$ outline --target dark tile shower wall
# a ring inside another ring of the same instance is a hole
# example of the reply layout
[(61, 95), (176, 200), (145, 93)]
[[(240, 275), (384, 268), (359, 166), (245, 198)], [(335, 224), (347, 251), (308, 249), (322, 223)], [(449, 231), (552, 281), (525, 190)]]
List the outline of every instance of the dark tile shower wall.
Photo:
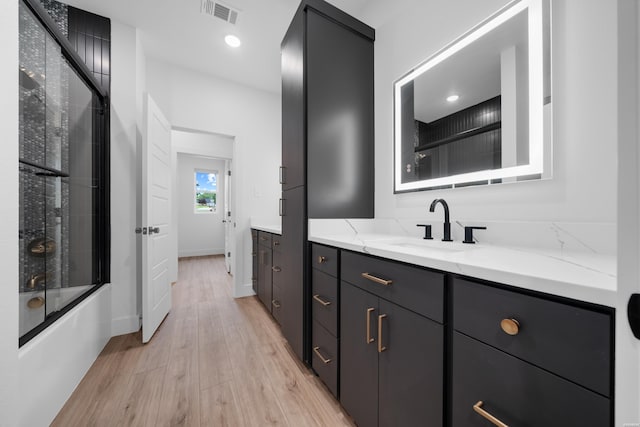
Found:
[(485, 131), (479, 134), (452, 141), (417, 153), (418, 159), (418, 174), (421, 180), (476, 171), (480, 170), (501, 168), (502, 159), (501, 136), (500, 122), (501, 118), (501, 98), (498, 96), (427, 124), (416, 120), (415, 127), (417, 140), (416, 145), (425, 145), (463, 134), (470, 130), (496, 124), (498, 128)]
[(68, 37), (71, 44), (93, 74), (97, 81), (101, 83), (102, 88), (110, 93), (110, 75), (111, 27), (109, 19), (72, 7), (68, 7), (68, 24), (69, 30)]
[(110, 78), (111, 24), (109, 19), (53, 0), (40, 0), (43, 5), (60, 29), (68, 38), (71, 44), (106, 92), (110, 94)]

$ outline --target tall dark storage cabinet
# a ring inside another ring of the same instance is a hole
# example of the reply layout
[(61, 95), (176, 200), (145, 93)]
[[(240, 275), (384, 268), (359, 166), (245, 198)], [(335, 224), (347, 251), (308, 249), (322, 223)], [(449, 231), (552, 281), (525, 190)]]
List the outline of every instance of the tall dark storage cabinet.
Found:
[(282, 329), (293, 350), (302, 360), (309, 361), (310, 307), (310, 275), (307, 236), (308, 218), (372, 218), (374, 214), (374, 85), (373, 77), (375, 33), (373, 29), (322, 0), (303, 0), (296, 13), (281, 45), (282, 58), (282, 167), (280, 173), (283, 193), (280, 208), (282, 219), (282, 256), (274, 259), (274, 267), (281, 272), (274, 276), (274, 284), (282, 291)]

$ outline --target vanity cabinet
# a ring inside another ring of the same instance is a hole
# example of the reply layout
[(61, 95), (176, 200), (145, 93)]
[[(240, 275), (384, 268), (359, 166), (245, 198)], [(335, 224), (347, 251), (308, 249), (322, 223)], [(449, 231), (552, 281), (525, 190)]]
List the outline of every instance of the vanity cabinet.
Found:
[(452, 427), (486, 426), (485, 414), (490, 414), (508, 425), (527, 426), (606, 426), (612, 423), (612, 353), (613, 325), (611, 312), (549, 299), (456, 277), (453, 281)]
[(374, 30), (326, 2), (321, 0), (302, 0), (281, 44), (282, 86), (282, 165), (280, 169), (282, 192), (279, 211), (282, 218), (282, 245), (276, 264), (282, 271), (274, 275), (274, 287), (278, 287), (282, 294), (281, 309), (282, 330), (293, 350), (303, 361), (311, 362), (310, 333), (312, 329), (310, 307), (311, 291), (309, 281), (311, 275), (307, 237), (307, 218), (372, 218), (374, 206), (374, 154), (373, 51)]
[(360, 427), (379, 426), (443, 425), (444, 343), (443, 309), (444, 305), (444, 274), (350, 252), (342, 251), (341, 261), (340, 314), (340, 402)]
[(339, 288), (338, 269), (339, 253), (337, 249), (315, 244), (311, 244), (312, 288), (311, 310), (312, 314), (312, 327), (311, 346), (312, 350), (311, 361), (311, 366), (334, 396), (338, 397), (339, 336), (338, 321), (338, 316), (340, 304), (339, 299)]

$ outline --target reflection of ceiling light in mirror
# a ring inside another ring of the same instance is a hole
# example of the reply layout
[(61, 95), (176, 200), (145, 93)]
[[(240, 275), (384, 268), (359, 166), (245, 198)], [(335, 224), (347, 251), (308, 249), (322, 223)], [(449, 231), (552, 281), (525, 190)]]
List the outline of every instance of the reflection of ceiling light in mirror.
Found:
[(459, 99), (459, 95), (454, 94), (449, 96), (445, 99), (449, 102), (454, 102), (458, 100)]
[(231, 35), (227, 35), (226, 37), (225, 35), (225, 40), (226, 44), (230, 46), (235, 48), (240, 46), (241, 45), (241, 41), (240, 40), (237, 36)]

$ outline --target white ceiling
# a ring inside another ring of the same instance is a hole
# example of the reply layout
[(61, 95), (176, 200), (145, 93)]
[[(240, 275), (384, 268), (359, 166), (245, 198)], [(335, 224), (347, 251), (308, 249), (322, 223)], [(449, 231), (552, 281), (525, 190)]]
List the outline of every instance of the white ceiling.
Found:
[[(147, 57), (158, 59), (254, 87), (274, 92), (280, 92), (280, 44), (288, 26), (299, 4), (299, 0), (221, 0), (223, 4), (240, 10), (236, 26), (214, 17), (200, 13), (201, 0), (61, 0), (72, 6), (110, 18), (140, 29), (142, 42)], [(328, 0), (328, 2), (357, 17), (359, 13), (369, 0)], [(237, 35), (242, 41), (243, 45), (235, 50), (224, 43), (224, 36), (231, 33)]]

